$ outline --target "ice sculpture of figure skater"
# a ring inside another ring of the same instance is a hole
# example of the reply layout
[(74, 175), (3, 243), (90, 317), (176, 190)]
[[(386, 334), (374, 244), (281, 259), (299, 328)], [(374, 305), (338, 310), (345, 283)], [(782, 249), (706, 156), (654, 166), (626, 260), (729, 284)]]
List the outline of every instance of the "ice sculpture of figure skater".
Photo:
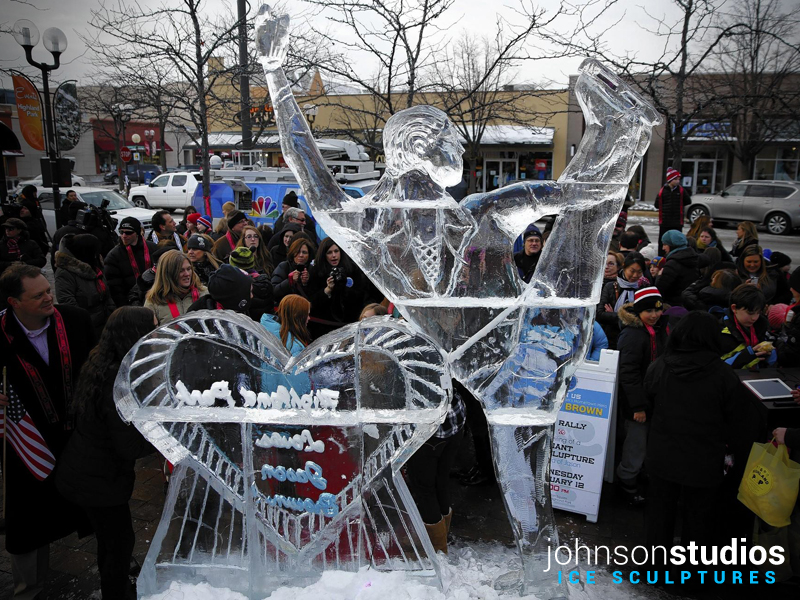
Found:
[[(586, 132), (575, 156), (557, 182), (522, 182), (456, 202), (445, 189), (462, 181), (462, 148), (456, 131), (442, 110), (420, 105), (396, 113), (387, 121), (383, 136), (387, 170), (379, 184), (365, 198), (351, 199), (341, 190), (326, 167), (280, 65), (288, 48), (288, 16), (276, 17), (263, 5), (256, 18), (256, 42), (276, 115), (284, 157), (296, 175), (317, 221), (411, 322), (433, 338), (448, 354), (453, 374), (482, 400), (492, 430), (494, 463), (522, 559), (523, 570), (501, 581), (546, 598), (566, 595), (554, 569), (544, 573), (548, 549), (558, 545), (549, 491), (549, 463), (553, 426), (572, 374), (585, 355), (610, 237), (630, 181), (660, 119), (656, 111), (597, 61), (585, 60), (575, 90), (586, 120)], [(521, 282), (513, 261), (513, 241), (529, 223), (547, 214), (559, 215), (529, 286)]]

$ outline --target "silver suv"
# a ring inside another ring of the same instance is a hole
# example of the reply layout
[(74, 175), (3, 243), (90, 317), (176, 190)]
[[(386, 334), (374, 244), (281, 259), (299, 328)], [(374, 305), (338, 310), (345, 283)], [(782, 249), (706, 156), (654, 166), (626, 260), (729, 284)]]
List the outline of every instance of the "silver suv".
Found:
[(725, 221), (747, 221), (765, 225), (769, 233), (778, 235), (791, 233), (794, 228), (800, 227), (800, 182), (781, 180), (746, 180), (735, 183), (716, 195), (696, 195), (686, 210), (686, 216), (692, 222), (702, 215), (710, 215), (717, 225)]

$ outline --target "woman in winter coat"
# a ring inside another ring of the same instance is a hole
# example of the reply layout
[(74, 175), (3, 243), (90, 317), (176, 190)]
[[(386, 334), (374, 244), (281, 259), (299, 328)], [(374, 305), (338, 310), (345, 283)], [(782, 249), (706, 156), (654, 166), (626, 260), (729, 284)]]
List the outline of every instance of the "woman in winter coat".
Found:
[(109, 252), (104, 261), (104, 274), (108, 283), (112, 297), (117, 307), (130, 304), (129, 293), (136, 283), (140, 276), (155, 264), (154, 257), (158, 247), (144, 238), (140, 222), (132, 217), (127, 217), (120, 222), (119, 231), (120, 243)]
[(734, 242), (730, 253), (732, 257), (737, 258), (746, 247), (752, 245), (758, 245), (759, 241), (759, 238), (756, 227), (751, 221), (743, 221), (738, 224), (736, 233), (737, 238)]
[(301, 230), (301, 226), (296, 223), (289, 223), (283, 227), (277, 235), (274, 235), (268, 246), (272, 259), (272, 264), (276, 266), (287, 260), (287, 254), (293, 240), (293, 236)]
[[(597, 307), (596, 321), (602, 326), (608, 340), (609, 348), (616, 349), (620, 328), (618, 312), (623, 305), (633, 302), (635, 292), (639, 287), (646, 268), (646, 263), (643, 257), (637, 252), (630, 252), (622, 264), (617, 275), (603, 286), (599, 303)], [(610, 253), (607, 257), (609, 264), (612, 260), (615, 253)]]
[(700, 232), (697, 238), (697, 250), (700, 252), (705, 253), (707, 249), (715, 248), (720, 251), (722, 261), (729, 262), (733, 262), (731, 255), (727, 252), (719, 241), (716, 231), (711, 227), (705, 227)]
[(156, 273), (155, 281), (152, 287), (147, 293), (144, 307), (152, 310), (155, 314), (159, 324), (164, 324), (186, 313), (191, 305), (208, 292), (194, 271), (188, 258), (181, 252), (177, 250), (169, 250), (159, 258)]
[(50, 249), (50, 246), (47, 235), (47, 229), (38, 200), (24, 198), (20, 202), (21, 207), (19, 217), (27, 226), (30, 238), (39, 245), (43, 255), (46, 256)]
[(618, 340), (619, 360), (619, 394), (621, 414), (624, 419), (624, 440), (620, 462), (616, 470), (623, 491), (634, 505), (644, 503), (644, 497), (639, 490), (638, 477), (644, 463), (649, 425), (648, 420), (652, 408), (644, 390), (644, 380), (648, 367), (662, 354), (667, 338), (667, 316), (662, 315), (666, 307), (657, 288), (647, 287), (636, 291), (633, 303), (622, 306), (619, 311), (619, 317), (624, 326)]
[(274, 264), (272, 260), (272, 256), (265, 243), (258, 228), (248, 225), (242, 231), (241, 236), (237, 243), (236, 247), (243, 247), (249, 249), (253, 256), (253, 268), (258, 274), (270, 277), (274, 270)]
[(649, 368), (644, 380), (645, 395), (652, 408), (646, 463), (649, 479), (647, 518), (647, 545), (672, 547), (678, 511), (681, 504), (681, 544), (685, 546), (691, 542), (709, 546), (716, 543), (721, 488), (725, 467), (726, 444), (730, 442), (731, 425), (746, 414), (739, 392), (740, 382), (733, 370), (720, 359), (721, 350), (716, 319), (707, 312), (694, 311), (687, 314), (672, 330), (664, 352)]
[(129, 582), (130, 565), (135, 539), (129, 505), (135, 482), (135, 460), (155, 451), (132, 424), (123, 423), (114, 404), (113, 385), (123, 358), (139, 339), (155, 329), (156, 323), (153, 311), (139, 307), (121, 307), (111, 315), (98, 344), (90, 354), (78, 379), (75, 397), (76, 428), (58, 462), (55, 474), (56, 486), (62, 495), (83, 508), (93, 526), (97, 541), (97, 557), (103, 598), (132, 599), (137, 597)]
[(320, 244), (311, 273), (309, 286), (311, 290), (310, 299), (312, 304), (311, 315), (312, 319), (309, 326), (312, 337), (316, 339), (344, 325), (357, 321), (361, 310), (365, 303), (364, 298), (365, 293), (362, 274), (349, 258), (331, 238), (325, 238)]
[(761, 247), (756, 245), (751, 245), (744, 248), (737, 259), (736, 265), (738, 273), (743, 283), (748, 283), (756, 286), (763, 292), (768, 305), (774, 303), (774, 298), (777, 290), (776, 271), (768, 272)]
[(99, 337), (108, 318), (116, 307), (106, 280), (101, 269), (100, 242), (96, 237), (90, 234), (68, 234), (61, 239), (60, 249), (56, 254), (55, 290), (59, 304), (75, 306), (85, 309), (90, 314), (95, 333), (95, 339)]
[(273, 288), (273, 295), (274, 301), (279, 302), (285, 295), (296, 294), (310, 300), (310, 273), (311, 259), (316, 249), (313, 244), (303, 237), (292, 242), (287, 255), (287, 260), (277, 265), (272, 275), (271, 281)]
[(210, 237), (205, 235), (195, 234), (190, 237), (187, 243), (187, 256), (192, 265), (192, 267), (203, 285), (207, 286), (210, 276), (219, 268), (221, 264), (211, 251), (214, 244)]
[(29, 238), (27, 226), (20, 218), (9, 218), (2, 225), (4, 235), (0, 239), (0, 273), (17, 261), (30, 265), (40, 267), (45, 267), (46, 259), (37, 243)]
[(678, 230), (668, 230), (662, 237), (662, 247), (664, 251), (666, 260), (662, 269), (655, 282), (666, 303), (676, 306), (682, 306), (681, 293), (699, 278), (698, 262), (698, 256), (695, 250), (689, 246), (686, 237)]
[(249, 276), (252, 284), (252, 301), (250, 305), (249, 314), (254, 321), (259, 321), (264, 313), (272, 313), (274, 309), (274, 302), (273, 287), (269, 276), (261, 273), (256, 269), (255, 254), (248, 248), (244, 246), (237, 246), (231, 253), (228, 258), (230, 265), (239, 269)]

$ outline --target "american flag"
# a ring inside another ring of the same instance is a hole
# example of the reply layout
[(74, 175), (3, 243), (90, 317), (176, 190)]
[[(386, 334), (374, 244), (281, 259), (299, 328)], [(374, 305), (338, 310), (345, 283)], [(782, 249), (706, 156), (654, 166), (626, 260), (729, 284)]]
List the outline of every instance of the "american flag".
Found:
[(0, 435), (8, 434), (8, 442), (34, 476), (42, 482), (53, 470), (55, 463), (55, 458), (47, 446), (44, 440), (14, 389), (9, 384), (8, 389), (8, 405), (0, 414)]

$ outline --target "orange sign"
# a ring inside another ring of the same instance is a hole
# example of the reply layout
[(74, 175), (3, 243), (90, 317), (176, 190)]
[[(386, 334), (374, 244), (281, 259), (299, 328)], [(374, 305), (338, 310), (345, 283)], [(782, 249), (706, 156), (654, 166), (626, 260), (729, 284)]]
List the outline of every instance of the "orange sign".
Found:
[(44, 136), (42, 122), (42, 108), (38, 92), (30, 81), (25, 76), (14, 75), (12, 78), (19, 119), (19, 125), (24, 138), (31, 148), (41, 151), (45, 150)]

